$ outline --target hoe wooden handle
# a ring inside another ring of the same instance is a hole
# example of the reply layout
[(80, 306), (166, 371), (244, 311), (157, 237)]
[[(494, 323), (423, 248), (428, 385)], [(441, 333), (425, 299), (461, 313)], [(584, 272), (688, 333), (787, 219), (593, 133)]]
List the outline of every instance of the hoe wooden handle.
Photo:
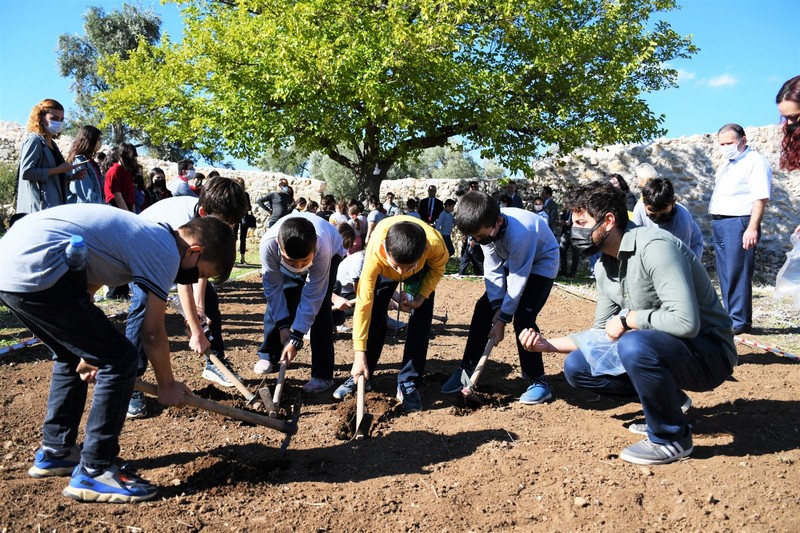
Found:
[[(271, 418), (247, 411), (227, 406), (226, 405), (196, 396), (186, 395), (184, 399), (186, 404), (196, 408), (212, 412), (231, 418), (245, 422), (263, 426), (276, 430), (289, 435), (294, 435), (297, 431), (297, 425), (293, 423), (282, 420)], [(157, 398), (158, 393), (157, 385), (137, 379), (134, 389)]]

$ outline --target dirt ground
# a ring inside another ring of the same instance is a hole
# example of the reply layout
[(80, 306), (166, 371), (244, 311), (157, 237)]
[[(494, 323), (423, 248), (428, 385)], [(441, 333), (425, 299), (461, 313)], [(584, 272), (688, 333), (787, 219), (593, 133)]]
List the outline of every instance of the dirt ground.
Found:
[[(299, 428), (284, 457), (278, 456), (283, 434), (192, 409), (163, 409), (150, 400), (151, 418), (126, 422), (121, 439), (122, 455), (141, 475), (162, 487), (160, 499), (132, 505), (80, 504), (61, 495), (66, 478), (35, 480), (25, 474), (39, 443), (52, 364), (42, 346), (17, 351), (0, 359), (0, 440), (2, 444), (0, 522), (3, 531), (466, 531), (800, 531), (800, 368), (792, 361), (740, 345), (740, 363), (731, 379), (712, 392), (691, 394), (694, 404), (688, 416), (694, 427), (694, 454), (688, 459), (666, 466), (640, 467), (620, 461), (618, 453), (641, 438), (625, 428), (643, 417), (637, 404), (621, 404), (570, 388), (562, 374), (563, 355), (545, 354), (545, 366), (555, 393), (553, 403), (527, 407), (516, 402), (523, 389), (517, 358), (508, 339), (495, 350), (481, 380), (485, 406), (473, 411), (456, 398), (440, 394), (439, 387), (460, 361), (474, 302), (483, 290), (480, 281), (444, 279), (437, 292), (436, 314), (448, 312), (447, 324), (435, 322), (422, 394), (426, 410), (403, 415), (393, 397), (402, 344), (393, 345), (389, 335), (371, 393), (367, 395), (368, 410), (375, 415), (371, 438), (360, 441), (347, 440), (354, 401), (337, 402), (329, 395), (303, 398)], [(221, 288), (228, 356), (250, 388), (260, 383), (251, 370), (262, 335), (263, 297), (256, 272)], [(200, 378), (201, 362), (188, 353), (180, 319), (172, 313), (168, 318), (176, 375), (203, 397), (243, 409), (245, 402), (235, 389), (221, 389)], [(555, 288), (538, 321), (546, 336), (558, 336), (590, 326), (594, 303)], [(302, 350), (299, 364), (288, 371), (285, 397), (293, 401), (309, 375), (309, 352)], [(337, 334), (336, 383), (346, 378), (352, 356), (350, 339)]]

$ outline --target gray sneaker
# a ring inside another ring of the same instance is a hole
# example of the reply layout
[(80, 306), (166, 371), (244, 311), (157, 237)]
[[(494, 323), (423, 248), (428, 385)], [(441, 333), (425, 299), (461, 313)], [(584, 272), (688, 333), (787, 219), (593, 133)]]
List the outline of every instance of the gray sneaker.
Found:
[[(356, 393), (357, 386), (353, 377), (349, 376), (347, 380), (340, 385), (333, 393), (333, 397), (338, 400), (342, 400), (347, 397)], [(371, 392), (372, 390), (371, 382), (368, 380), (366, 380), (365, 385), (365, 392)]]
[(693, 447), (691, 434), (672, 442), (664, 444), (653, 443), (647, 438), (624, 449), (620, 454), (620, 459), (634, 464), (649, 465), (667, 464), (688, 456), (692, 453)]
[[(463, 370), (459, 367), (448, 379), (442, 386), (440, 390), (442, 394), (455, 394), (461, 392), (464, 386), (461, 382), (461, 378)], [(472, 374), (468, 370), (467, 375)]]

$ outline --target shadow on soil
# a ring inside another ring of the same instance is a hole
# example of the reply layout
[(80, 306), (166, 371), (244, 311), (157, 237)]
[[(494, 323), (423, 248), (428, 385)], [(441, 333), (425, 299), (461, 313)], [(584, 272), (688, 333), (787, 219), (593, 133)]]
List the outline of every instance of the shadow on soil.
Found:
[(217, 447), (206, 452), (182, 452), (167, 455), (132, 463), (134, 467), (157, 468), (171, 466), (178, 469), (180, 484), (162, 488), (162, 496), (168, 497), (186, 494), (207, 492), (212, 495), (228, 486), (270, 483), (305, 482), (344, 483), (405, 474), (426, 474), (435, 465), (458, 459), (471, 454), (480, 446), (493, 441), (507, 441), (514, 436), (501, 429), (464, 432), (453, 436), (444, 436), (426, 431), (406, 431), (392, 432), (377, 439), (344, 442), (335, 446), (293, 452), (290, 448), (286, 459), (279, 458), (274, 448), (259, 444), (230, 445)]

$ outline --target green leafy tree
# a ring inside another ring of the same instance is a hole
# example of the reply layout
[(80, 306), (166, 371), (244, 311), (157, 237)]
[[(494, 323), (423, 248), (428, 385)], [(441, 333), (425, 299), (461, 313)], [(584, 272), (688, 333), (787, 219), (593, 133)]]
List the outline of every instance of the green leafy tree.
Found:
[(157, 139), (175, 138), (206, 151), (223, 148), (238, 157), (256, 158), (268, 148), (294, 146), (308, 153), (318, 150), (353, 174), (360, 190), (374, 193), (394, 165), (459, 135), (469, 149), (480, 147), (483, 158), (493, 158), (512, 170), (525, 170), (532, 156), (550, 145), (565, 153), (587, 143), (640, 142), (662, 133), (663, 116), (655, 116), (641, 96), (675, 85), (676, 72), (668, 67), (669, 60), (688, 57), (696, 51), (689, 38), (680, 36), (656, 15), (675, 8), (675, 0), (459, 0), (451, 3), (438, 0), (167, 0), (184, 3), (185, 33), (180, 44), (163, 37), (157, 47), (144, 43), (127, 59), (111, 55), (100, 70), (111, 88), (100, 95), (99, 105), (110, 121), (129, 118)]
[(266, 171), (283, 173), (289, 175), (300, 176), (304, 175), (308, 172), (310, 164), (309, 155), (298, 150), (292, 145), (287, 148), (268, 149), (266, 154), (257, 162), (256, 166)]
[[(310, 161), (311, 177), (322, 181), (326, 183), (326, 194), (332, 194), (337, 198), (365, 198), (364, 191), (360, 190), (355, 177), (352, 172), (332, 160), (318, 151), (311, 154)], [(346, 149), (342, 149), (343, 153), (351, 155)]]

